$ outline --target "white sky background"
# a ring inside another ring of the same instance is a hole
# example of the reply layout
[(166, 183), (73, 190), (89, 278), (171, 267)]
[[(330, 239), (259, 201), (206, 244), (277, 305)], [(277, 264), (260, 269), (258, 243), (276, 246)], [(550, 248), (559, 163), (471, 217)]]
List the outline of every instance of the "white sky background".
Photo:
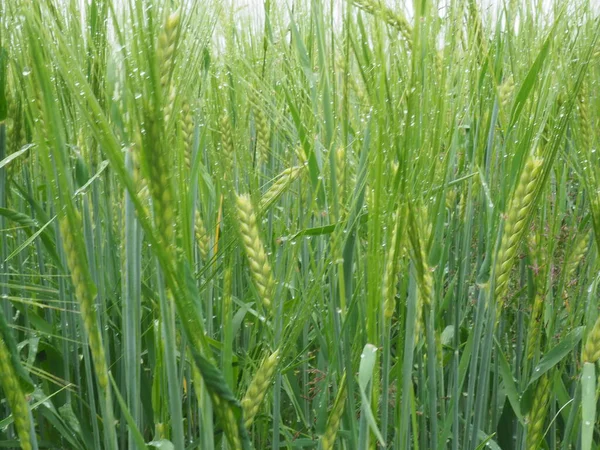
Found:
[[(264, 0), (224, 0), (224, 4), (228, 3), (233, 5), (240, 17), (251, 18), (255, 20), (257, 25), (262, 25), (264, 8), (263, 6)], [(475, 0), (481, 9), (481, 13), (485, 17), (489, 16), (496, 17), (506, 0)], [(383, 0), (383, 2), (404, 12), (407, 18), (411, 18), (413, 11), (413, 0)], [(514, 2), (522, 4), (529, 3), (532, 10), (537, 10), (540, 3), (544, 12), (550, 11), (555, 0), (517, 0)], [(271, 0), (271, 8), (283, 8), (288, 9), (294, 0)], [(600, 0), (590, 0), (591, 5), (600, 13)], [(342, 3), (348, 3), (348, 0), (333, 0), (334, 7), (339, 7), (340, 12)], [(328, 5), (331, 0), (323, 0), (323, 3)], [(570, 0), (562, 0), (565, 4), (569, 4)], [(452, 0), (447, 0), (448, 5)]]
[[(264, 26), (264, 0), (213, 0), (212, 4), (221, 6), (225, 11), (229, 11), (233, 7), (236, 24), (241, 33), (250, 26), (257, 30), (261, 30)], [(499, 17), (506, 2), (512, 2), (523, 6), (528, 5), (529, 10), (542, 12), (544, 14), (552, 11), (554, 5), (573, 5), (571, 0), (475, 0), (480, 9), (480, 13), (485, 24), (491, 18)], [(395, 10), (403, 13), (408, 20), (412, 22), (413, 10), (413, 2), (422, 0), (379, 0)], [(310, 6), (311, 0), (271, 0), (271, 12), (280, 12), (285, 17), (295, 3)], [(332, 4), (335, 12), (333, 20), (335, 26), (342, 24), (342, 14), (343, 6), (350, 6), (353, 0), (319, 0), (326, 9)], [(450, 5), (453, 0), (439, 0), (440, 16), (445, 16), (444, 5)], [(600, 15), (600, 0), (588, 0), (596, 13)], [(128, 0), (113, 0), (116, 5), (125, 5)], [(190, 5), (204, 0), (184, 0)], [(79, 0), (82, 5), (90, 0)], [(85, 22), (83, 15), (84, 8), (82, 8), (82, 22)], [(219, 36), (213, 36), (218, 43)], [(516, 30), (518, 30), (518, 17), (517, 19)], [(136, 2), (143, 0), (130, 0)], [(68, 0), (62, 0), (67, 4)]]
[[(480, 9), (480, 13), (484, 22), (492, 21), (501, 14), (505, 4), (510, 1), (523, 6), (528, 5), (531, 11), (539, 11), (545, 14), (553, 11), (553, 5), (572, 5), (571, 0), (475, 0)], [(238, 19), (238, 27), (241, 31), (250, 24), (260, 30), (264, 25), (264, 0), (222, 0), (223, 6), (227, 9), (231, 4), (234, 8), (235, 14)], [(408, 20), (412, 22), (413, 10), (413, 0), (380, 0), (394, 9), (404, 13)], [(332, 1), (335, 12), (334, 24), (341, 24), (342, 18), (342, 5), (351, 3), (351, 0), (321, 0), (324, 7), (328, 8)], [(279, 9), (281, 13), (290, 10), (292, 5), (297, 2), (303, 4), (310, 5), (310, 0), (271, 0), (271, 10)], [(588, 0), (596, 12), (600, 14), (600, 0)], [(439, 4), (442, 9), (444, 4), (450, 4), (453, 0), (441, 0)], [(515, 26), (518, 31), (518, 17)], [(440, 11), (440, 16), (444, 15), (444, 11)]]

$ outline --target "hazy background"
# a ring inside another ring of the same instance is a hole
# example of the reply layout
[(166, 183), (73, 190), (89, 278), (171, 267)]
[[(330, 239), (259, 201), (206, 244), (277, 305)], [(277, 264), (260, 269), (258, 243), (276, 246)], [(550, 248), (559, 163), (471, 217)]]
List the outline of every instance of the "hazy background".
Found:
[[(569, 5), (570, 0), (475, 0), (480, 7), (480, 12), (484, 20), (497, 17), (506, 3), (510, 1), (525, 7), (526, 5), (531, 11), (551, 12), (554, 5)], [(264, 12), (264, 0), (223, 0), (222, 4), (226, 9), (228, 5), (233, 5), (237, 17), (246, 24), (249, 20), (260, 26), (263, 22)], [(381, 0), (388, 5), (403, 12), (407, 18), (411, 18), (413, 14), (413, 0)], [(342, 5), (350, 3), (350, 0), (322, 0), (324, 5), (327, 7), (332, 4), (337, 13), (338, 23), (341, 23), (341, 17)], [(293, 4), (298, 2), (298, 0), (271, 0), (271, 6), (272, 10), (277, 8), (284, 12), (290, 9)], [(600, 13), (600, 0), (589, 0), (596, 11)], [(440, 9), (444, 9), (445, 5), (449, 5), (452, 0), (440, 1)], [(303, 4), (310, 4), (309, 0)], [(440, 15), (443, 15), (443, 11), (440, 11)]]

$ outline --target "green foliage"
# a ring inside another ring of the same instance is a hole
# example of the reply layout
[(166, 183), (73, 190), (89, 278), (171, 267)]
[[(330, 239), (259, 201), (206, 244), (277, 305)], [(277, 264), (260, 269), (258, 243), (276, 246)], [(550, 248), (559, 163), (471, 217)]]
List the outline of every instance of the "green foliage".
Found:
[(488, 7), (473, 0), (417, 1), (408, 9), (393, 1), (374, 0), (270, 2), (253, 11), (220, 1), (168, 0), (0, 0), (0, 331), (5, 379), (0, 397), (0, 447), (81, 449), (216, 448), (431, 449), (591, 449), (599, 447), (596, 365), (599, 353), (600, 158), (599, 143), (600, 18), (591, 0), (554, 0), (534, 9), (530, 1), (505, 0)]

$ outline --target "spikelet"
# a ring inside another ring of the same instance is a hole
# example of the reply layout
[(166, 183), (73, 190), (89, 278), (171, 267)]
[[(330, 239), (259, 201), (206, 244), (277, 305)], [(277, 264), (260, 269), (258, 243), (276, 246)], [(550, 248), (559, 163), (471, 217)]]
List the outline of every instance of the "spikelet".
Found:
[(600, 317), (598, 317), (591, 331), (588, 335), (584, 348), (583, 353), (583, 362), (596, 363), (600, 358)]
[(9, 147), (8, 152), (11, 153), (15, 152), (25, 144), (25, 134), (21, 103), (9, 96), (7, 98), (8, 103), (7, 108), (7, 136), (9, 136), (8, 143)]
[(424, 323), (424, 309), (432, 305), (433, 293), (433, 275), (427, 261), (427, 254), (424, 236), (428, 236), (431, 232), (431, 224), (426, 221), (426, 209), (422, 208), (412, 224), (411, 232), (412, 236), (411, 240), (413, 248), (414, 258), (417, 269), (417, 273), (418, 291), (416, 309), (415, 336), (415, 343), (418, 344)]
[(141, 141), (141, 137), (138, 132), (136, 135), (135, 142), (129, 146), (128, 150), (131, 158), (131, 167), (130, 171), (137, 190), (137, 195), (142, 203), (143, 213), (146, 217), (150, 217), (150, 213), (149, 209), (150, 201), (149, 189), (146, 181), (142, 174), (141, 165), (141, 149), (142, 145)]
[(461, 194), (460, 192), (460, 198), (458, 204), (458, 218), (460, 222), (463, 222), (465, 218), (467, 203), (467, 194), (466, 192), (462, 192)]
[(33, 109), (37, 111), (34, 121), (35, 121), (35, 125), (34, 129), (35, 133), (35, 140), (38, 145), (50, 146), (49, 135), (47, 131), (47, 123), (44, 110), (44, 103), (42, 94), (39, 88), (35, 88), (33, 93), (34, 97), (33, 104)]
[(532, 361), (538, 348), (539, 348), (542, 323), (541, 323), (543, 308), (543, 303), (545, 296), (542, 282), (545, 278), (545, 271), (538, 269), (546, 266), (539, 249), (541, 248), (541, 237), (540, 233), (534, 233), (530, 239), (529, 250), (531, 261), (537, 272), (535, 276), (535, 295), (528, 327), (527, 338), (527, 350), (526, 357), (528, 361)]
[(527, 340), (527, 354), (526, 356), (529, 361), (533, 360), (536, 351), (539, 347), (541, 330), (544, 295), (538, 291), (535, 295), (534, 302), (532, 308), (531, 315), (528, 327)]
[(278, 199), (294, 180), (295, 180), (304, 172), (305, 168), (304, 166), (293, 166), (295, 167), (288, 168), (281, 172), (276, 180), (269, 188), (262, 197), (259, 204), (259, 212), (262, 214)]
[(508, 107), (513, 95), (515, 86), (513, 78), (509, 76), (509, 78), (505, 80), (503, 84), (498, 87), (498, 91), (500, 106), (504, 108)]
[[(203, 388), (204, 384), (202, 376), (200, 371), (195, 363), (190, 364), (192, 382), (196, 393), (196, 398), (198, 402), (198, 406), (201, 408), (202, 407), (203, 393)], [(193, 360), (193, 356), (192, 352), (188, 348), (188, 356), (190, 360)]]
[(234, 156), (235, 151), (233, 137), (233, 132), (230, 120), (227, 114), (225, 113), (221, 116), (220, 120), (221, 142), (223, 154), (223, 178), (232, 181), (232, 175)]
[[(27, 138), (25, 132), (25, 123), (22, 112), (21, 114), (20, 112), (13, 122), (13, 147), (12, 152), (15, 152), (24, 146), (27, 142)], [(26, 161), (30, 156), (28, 153), (25, 157)]]
[(255, 214), (250, 199), (249, 195), (237, 195), (236, 200), (241, 236), (249, 263), (251, 273), (263, 304), (265, 308), (270, 308), (272, 303), (272, 297), (274, 293), (275, 283), (273, 278), (271, 266), (259, 235), (259, 230)]
[(164, 90), (169, 86), (173, 60), (177, 42), (179, 25), (180, 23), (180, 12), (177, 10), (168, 16), (162, 29), (159, 35), (157, 53), (159, 64), (159, 77), (161, 86)]
[(345, 73), (344, 80), (346, 84), (344, 86), (346, 92), (353, 91), (355, 96), (356, 102), (360, 105), (368, 105), (368, 97), (365, 92), (365, 90), (359, 84), (355, 78), (351, 69), (346, 62), (341, 56), (338, 60), (339, 70), (340, 73)]
[(420, 291), (417, 293), (416, 304), (416, 313), (414, 333), (414, 337), (415, 345), (419, 344), (423, 330), (425, 321), (424, 316), (424, 303), (422, 294)]
[(249, 428), (252, 424), (270, 384), (279, 360), (279, 350), (275, 350), (269, 357), (265, 358), (261, 365), (257, 371), (248, 388), (244, 397), (241, 402), (244, 414), (244, 419), (245, 427)]
[(536, 389), (531, 409), (528, 415), (528, 419), (526, 443), (526, 450), (536, 450), (540, 448), (540, 442), (543, 437), (543, 428), (548, 407), (548, 402), (550, 394), (550, 377), (546, 374), (539, 379)]
[(458, 197), (457, 191), (450, 189), (446, 192), (446, 194), (445, 205), (448, 210), (452, 212), (456, 204), (456, 201)]
[(298, 159), (299, 164), (303, 166), (307, 166), (308, 165), (308, 161), (305, 154), (304, 150), (302, 147), (299, 147), (295, 148), (294, 153)]
[[(224, 269), (223, 280), (223, 285), (222, 290), (223, 294), (222, 309), (222, 317), (223, 323), (225, 323), (232, 320), (232, 292), (233, 288), (232, 281), (232, 269), (230, 264)], [(233, 345), (233, 336), (231, 333), (228, 338), (232, 340), (231, 342), (227, 342), (227, 337), (224, 337), (224, 345)], [(223, 353), (223, 359), (222, 357), (223, 367), (227, 364), (232, 364), (233, 360), (225, 361), (225, 353)]]
[(142, 139), (139, 132), (135, 134), (134, 143), (129, 147), (129, 151), (131, 156), (132, 162), (132, 175), (134, 183), (137, 187), (138, 191), (146, 187), (145, 181), (143, 178), (141, 168), (141, 157)]
[[(427, 256), (425, 238), (420, 238), (420, 259), (422, 267), (422, 272), (420, 275), (421, 280), (419, 286), (422, 298), (425, 306), (430, 306), (433, 298), (433, 275), (427, 261)], [(421, 230), (424, 230), (424, 235), (429, 236), (431, 232), (431, 223), (424, 224), (425, 217), (423, 216), (421, 221), (422, 223)]]
[(173, 188), (171, 182), (169, 174), (170, 168), (168, 156), (161, 144), (160, 137), (160, 132), (155, 122), (150, 121), (145, 138), (144, 145), (144, 154), (146, 161), (146, 167), (148, 172), (149, 186), (153, 206), (155, 223), (167, 251), (172, 252), (172, 244), (174, 240), (175, 232), (174, 226), (175, 216)]
[(256, 131), (257, 163), (259, 165), (268, 161), (270, 136), (270, 129), (267, 117), (264, 113), (263, 108), (259, 105), (255, 105), (253, 109), (255, 121)]
[(330, 251), (333, 263), (338, 264), (343, 263), (344, 259), (343, 258), (344, 229), (342, 226), (337, 226), (331, 234), (329, 239), (330, 247)]
[[(16, 102), (11, 95), (6, 95), (6, 118), (0, 121), (0, 125), (4, 124), (6, 136), (5, 139), (5, 145), (7, 154), (9, 154), (16, 150), (15, 142), (14, 141), (19, 139), (17, 135), (19, 126), (17, 119), (19, 115), (18, 107)], [(8, 184), (11, 184), (10, 180), (14, 177), (14, 173), (20, 171), (21, 161), (17, 160), (6, 168), (7, 174)]]
[(337, 192), (338, 202), (339, 203), (342, 215), (343, 215), (345, 206), (345, 197), (346, 175), (346, 151), (344, 147), (339, 147), (336, 152), (335, 157), (335, 171)]
[(364, 105), (368, 104), (368, 99), (364, 89), (358, 84), (353, 74), (351, 69), (342, 56), (339, 56), (336, 60), (336, 65), (337, 73), (344, 73), (343, 80), (345, 81), (344, 90), (346, 94), (344, 95), (348, 95), (350, 91), (355, 92), (356, 100), (359, 105)]
[(567, 260), (565, 267), (563, 298), (565, 301), (567, 311), (570, 311), (569, 301), (569, 288), (577, 283), (576, 272), (585, 255), (587, 252), (589, 240), (587, 233), (584, 233), (576, 239), (574, 246)]
[(349, 72), (346, 78), (350, 90), (354, 92), (357, 101), (359, 105), (368, 105), (369, 101), (368, 96), (364, 89), (362, 88), (354, 77), (352, 73)]
[(19, 380), (11, 361), (11, 355), (1, 335), (0, 337), (0, 383), (11, 410), (14, 422), (15, 429), (19, 438), (21, 449), (26, 450), (31, 450), (32, 446), (30, 438), (30, 425), (29, 408), (24, 394), (21, 388)]
[(192, 111), (188, 102), (184, 100), (182, 107), (182, 112), (183, 118), (181, 126), (181, 131), (184, 143), (185, 149), (184, 157), (186, 166), (189, 170), (191, 167), (193, 146), (194, 134), (194, 120)]
[(387, 24), (401, 33), (409, 48), (412, 47), (412, 27), (406, 18), (401, 14), (384, 5), (384, 2), (379, 2), (376, 0), (354, 0), (354, 4), (362, 9), (366, 12), (380, 17)]
[[(600, 230), (600, 190), (595, 195), (593, 194), (590, 195), (590, 208), (593, 224), (595, 230)], [(600, 248), (600, 237), (597, 232), (595, 234), (596, 242), (599, 250)]]
[(344, 409), (347, 394), (346, 385), (346, 374), (344, 373), (339, 385), (339, 390), (336, 396), (333, 407), (329, 415), (324, 433), (321, 438), (321, 450), (333, 450), (335, 441), (339, 428)]
[(70, 219), (64, 214), (60, 219), (60, 229), (68, 267), (70, 271), (76, 298), (80, 306), (80, 310), (88, 340), (98, 382), (104, 393), (108, 388), (108, 369), (101, 335), (94, 306), (95, 296), (95, 289), (88, 266), (87, 257), (84, 250), (84, 246), (77, 242), (74, 230), (78, 230), (82, 228), (81, 220), (77, 212), (73, 211)]
[(435, 336), (436, 356), (438, 361), (443, 361), (443, 354), (444, 356), (442, 341), (442, 332), (443, 331), (439, 330), (435, 332)]
[(155, 364), (153, 369), (153, 373), (150, 398), (153, 412), (153, 418), (155, 425), (155, 438), (161, 439), (166, 437), (164, 423), (166, 416), (165, 410), (167, 409), (166, 404), (167, 397), (164, 394), (166, 386), (165, 378), (166, 374), (164, 368), (165, 348), (162, 344), (162, 334), (163, 322), (159, 319), (155, 319), (152, 324), (154, 331), (153, 336), (155, 348)]
[(474, 0), (470, 0), (469, 3), (470, 29), (473, 33), (473, 37), (479, 51), (478, 56), (481, 60), (487, 52), (485, 41), (483, 34), (483, 23), (479, 11), (477, 4)]
[(173, 113), (173, 107), (175, 103), (176, 97), (176, 91), (174, 86), (170, 85), (168, 89), (168, 94), (165, 100), (165, 104), (163, 107), (163, 113), (164, 123), (167, 124), (169, 123)]
[(400, 167), (398, 161), (394, 160), (391, 164), (392, 173), (391, 175), (393, 180), (397, 176), (399, 168)]
[(206, 260), (209, 252), (209, 239), (208, 234), (200, 213), (197, 209), (195, 212), (195, 219), (194, 223), (195, 229), (195, 235), (198, 246), (202, 259)]
[(584, 154), (588, 155), (592, 147), (592, 130), (588, 105), (588, 96), (587, 83), (583, 83), (579, 96), (579, 120), (580, 130), (579, 137)]
[(213, 404), (213, 408), (217, 416), (220, 421), (227, 439), (229, 446), (231, 450), (242, 450), (243, 446), (240, 436), (240, 427), (230, 404), (226, 402), (223, 402), (219, 396), (211, 393), (210, 396)]
[(583, 233), (576, 241), (568, 261), (566, 268), (566, 277), (567, 281), (572, 279), (580, 263), (583, 259), (586, 253), (588, 248), (589, 238), (588, 233)]
[(176, 48), (180, 21), (180, 11), (178, 10), (168, 16), (162, 29), (159, 35), (157, 53), (159, 64), (159, 76), (163, 99), (163, 106), (164, 122), (168, 124), (172, 115), (176, 94), (174, 86), (171, 82), (171, 76), (174, 64), (174, 56)]
[(512, 76), (508, 76), (498, 87), (498, 98), (500, 118), (503, 124), (507, 126), (510, 119), (511, 109), (512, 104), (514, 96), (515, 84)]
[(12, 127), (15, 120), (17, 116), (18, 110), (16, 101), (12, 95), (5, 95), (6, 118), (1, 120), (0, 119), (0, 124), (6, 124), (6, 131), (9, 136), (12, 134)]
[(542, 167), (542, 159), (535, 156), (530, 156), (525, 163), (519, 182), (507, 210), (507, 216), (505, 220), (502, 238), (495, 265), (495, 283), (494, 296), (497, 307), (497, 318), (499, 317), (508, 289), (508, 283), (511, 270), (513, 266), (519, 243), (525, 229), (526, 220), (532, 204)]
[(384, 317), (388, 320), (392, 318), (395, 309), (396, 285), (397, 263), (398, 259), (397, 254), (397, 244), (400, 227), (401, 213), (400, 206), (394, 214), (394, 227), (392, 231), (391, 241), (385, 263), (382, 286), (382, 295), (383, 301)]

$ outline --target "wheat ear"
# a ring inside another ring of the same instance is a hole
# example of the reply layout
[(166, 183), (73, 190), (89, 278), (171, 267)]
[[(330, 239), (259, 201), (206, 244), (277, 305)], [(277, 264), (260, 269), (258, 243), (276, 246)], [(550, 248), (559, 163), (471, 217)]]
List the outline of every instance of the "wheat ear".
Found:
[(267, 308), (271, 307), (275, 284), (270, 263), (259, 235), (259, 230), (255, 213), (249, 195), (238, 195), (236, 199), (240, 230), (251, 273), (264, 306)]
[(12, 412), (15, 429), (19, 438), (20, 444), (22, 450), (32, 450), (30, 434), (30, 427), (29, 408), (24, 394), (21, 388), (19, 380), (12, 364), (10, 352), (2, 337), (0, 335), (0, 383)]
[(340, 382), (338, 392), (335, 399), (334, 404), (328, 418), (325, 431), (321, 438), (321, 450), (333, 450), (335, 441), (337, 435), (344, 410), (345, 403), (347, 395), (346, 384), (346, 374), (344, 373)]
[(550, 377), (546, 374), (540, 378), (536, 387), (533, 402), (528, 417), (526, 444), (526, 450), (536, 450), (540, 448), (540, 442), (543, 437), (543, 428), (545, 421), (550, 393)]
[(496, 302), (498, 317), (505, 300), (508, 289), (508, 283), (511, 269), (512, 269), (519, 244), (525, 230), (526, 221), (532, 205), (542, 168), (542, 159), (531, 155), (527, 160), (520, 177), (519, 182), (508, 207), (500, 247), (496, 258), (495, 269), (495, 280), (494, 297)]
[(246, 428), (249, 428), (252, 424), (270, 384), (279, 360), (279, 350), (277, 350), (265, 359), (257, 371), (248, 388), (244, 397), (241, 402), (244, 413), (244, 421)]

